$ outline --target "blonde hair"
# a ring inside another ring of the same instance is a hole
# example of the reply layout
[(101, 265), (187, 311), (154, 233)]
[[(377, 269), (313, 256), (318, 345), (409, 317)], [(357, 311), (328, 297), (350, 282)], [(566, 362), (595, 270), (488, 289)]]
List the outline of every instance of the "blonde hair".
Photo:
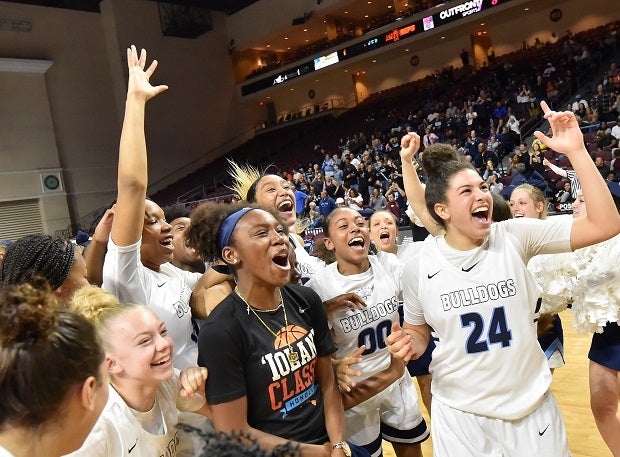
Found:
[(523, 183), (515, 188), (513, 192), (517, 190), (522, 190), (526, 191), (529, 196), (533, 201), (535, 205), (542, 203), (542, 210), (539, 215), (539, 219), (545, 219), (548, 214), (547, 201), (543, 193), (539, 188), (527, 183)]
[(229, 174), (233, 180), (233, 184), (228, 188), (237, 194), (241, 199), (247, 201), (250, 188), (263, 176), (260, 170), (248, 164), (240, 165), (231, 159), (227, 159), (229, 166)]
[(83, 316), (91, 322), (97, 330), (103, 341), (104, 349), (108, 350), (112, 335), (109, 332), (110, 324), (122, 315), (129, 311), (139, 308), (144, 307), (144, 305), (122, 303), (111, 293), (97, 286), (89, 285), (79, 289), (73, 296), (69, 306), (70, 310)]
[[(233, 180), (233, 184), (228, 188), (234, 192), (244, 201), (251, 203), (257, 203), (256, 192), (257, 185), (260, 179), (267, 175), (256, 168), (248, 164), (240, 165), (228, 158), (229, 168), (229, 174)], [(293, 227), (289, 227), (297, 233), (303, 233), (309, 225), (309, 220), (305, 218), (297, 221)]]

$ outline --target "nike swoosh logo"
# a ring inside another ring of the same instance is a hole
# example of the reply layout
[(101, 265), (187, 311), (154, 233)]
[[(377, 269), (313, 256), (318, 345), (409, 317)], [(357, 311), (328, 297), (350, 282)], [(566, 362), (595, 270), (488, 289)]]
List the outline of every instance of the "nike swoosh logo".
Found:
[(467, 268), (462, 267), (462, 271), (464, 272), (468, 272), (472, 270), (479, 262), (480, 264), (480, 261), (477, 262), (470, 267), (466, 269)]
[(158, 288), (161, 288), (164, 284), (165, 286), (166, 282), (164, 282), (160, 284), (156, 284)]
[(431, 279), (438, 274), (441, 270), (438, 271), (431, 275), (432, 274), (427, 274), (428, 279)]
[(136, 440), (134, 444), (128, 449), (128, 453), (131, 453), (133, 451), (137, 444), (138, 438), (136, 438)]
[(539, 436), (543, 436), (545, 432), (546, 432), (550, 425), (551, 424), (547, 425), (547, 427), (545, 427), (545, 429), (541, 432), (542, 431), (537, 432), (539, 433)]

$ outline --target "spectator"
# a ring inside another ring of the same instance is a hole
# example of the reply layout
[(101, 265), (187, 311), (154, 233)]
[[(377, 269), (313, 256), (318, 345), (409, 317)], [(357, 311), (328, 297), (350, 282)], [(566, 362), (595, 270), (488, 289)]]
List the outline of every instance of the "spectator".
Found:
[(613, 157), (610, 163), (610, 167), (611, 171), (615, 173), (617, 175), (620, 171), (620, 148), (614, 148), (612, 151)]
[(495, 194), (501, 195), (502, 191), (504, 187), (501, 181), (498, 180), (498, 174), (494, 173), (491, 173), (487, 181), (489, 188), (490, 191)]
[(534, 142), (529, 152), (529, 162), (530, 168), (538, 172), (543, 178), (546, 174), (545, 168), (542, 162), (545, 156), (541, 153), (540, 143)]
[(556, 205), (567, 203), (572, 203), (574, 200), (571, 195), (571, 185), (569, 181), (566, 181), (561, 189), (559, 189), (556, 193), (554, 197), (554, 201)]
[(473, 105), (469, 105), (467, 109), (467, 112), (465, 116), (466, 120), (467, 128), (470, 132), (477, 129), (479, 124), (478, 121), (478, 115), (476, 111), (474, 111), (474, 107)]
[(595, 160), (595, 165), (599, 172), (603, 178), (604, 179), (607, 177), (610, 171), (610, 167), (607, 165), (602, 157), (598, 156)]
[(478, 146), (478, 154), (474, 157), (473, 162), (474, 167), (478, 170), (478, 172), (482, 175), (484, 171), (487, 166), (487, 162), (490, 161), (492, 162), (492, 168), (494, 169), (499, 160), (496, 154), (491, 151), (487, 151), (486, 144), (481, 142)]
[(507, 116), (507, 106), (500, 101), (496, 101), (496, 106), (493, 111), (492, 116), (493, 118), (498, 120), (503, 118)]
[(308, 200), (308, 195), (297, 188), (297, 186), (293, 186), (294, 191), (295, 195), (296, 207), (296, 211), (297, 217), (302, 217), (304, 214), (306, 203)]
[(395, 201), (394, 194), (390, 194), (387, 196), (387, 200), (386, 209), (389, 211), (395, 216), (398, 221), (399, 225), (403, 223), (403, 219), (401, 215), (401, 212), (399, 204)]
[(323, 191), (325, 184), (322, 174), (319, 170), (314, 176), (314, 180), (310, 183), (311, 185), (315, 195), (321, 195), (319, 194)]
[(338, 163), (334, 163), (333, 168), (333, 178), (336, 182), (341, 183), (343, 182), (343, 170), (340, 169), (340, 164)]
[(439, 138), (435, 133), (431, 132), (430, 128), (426, 128), (425, 133), (423, 137), (422, 142), (424, 146), (426, 149), (429, 145), (433, 144), (439, 140)]
[(314, 229), (317, 228), (321, 228), (321, 225), (323, 222), (319, 213), (316, 208), (316, 203), (311, 201), (308, 205), (308, 228)]
[(521, 108), (523, 114), (527, 113), (533, 98), (533, 94), (527, 85), (523, 84), (516, 97), (517, 102)]
[(336, 204), (333, 198), (326, 193), (328, 192), (324, 190), (320, 192), (321, 198), (318, 205), (318, 211), (322, 221), (324, 221), (327, 216), (336, 208)]
[(476, 130), (471, 130), (470, 135), (465, 145), (467, 152), (466, 154), (468, 155), (473, 159), (478, 155), (479, 151), (479, 145), (481, 141), (477, 136)]
[(370, 198), (370, 206), (373, 211), (377, 211), (385, 209), (387, 205), (387, 201), (385, 197), (381, 193), (379, 188), (375, 187), (372, 190), (372, 194)]
[(619, 141), (620, 141), (620, 115), (617, 119), (616, 123), (613, 128), (612, 126), (611, 132), (611, 135)]
[(493, 161), (489, 159), (486, 163), (485, 165), (485, 169), (483, 170), (481, 174), (483, 179), (484, 180), (488, 182), (489, 178), (493, 175), (496, 175), (496, 177), (500, 177), (500, 173), (497, 167)]
[(597, 84), (596, 94), (592, 98), (590, 102), (590, 106), (593, 110), (598, 112), (601, 119), (607, 119), (606, 115), (610, 112), (612, 101), (609, 93), (605, 91), (605, 90), (602, 84)]
[(334, 163), (335, 163), (333, 159), (329, 154), (330, 153), (325, 153), (325, 157), (322, 163), (321, 168), (321, 169), (323, 173), (326, 177), (329, 176), (333, 175), (333, 167)]
[(520, 124), (519, 120), (513, 115), (510, 115), (506, 124), (509, 130), (509, 133), (512, 139), (512, 144), (514, 145), (518, 144), (521, 139)]

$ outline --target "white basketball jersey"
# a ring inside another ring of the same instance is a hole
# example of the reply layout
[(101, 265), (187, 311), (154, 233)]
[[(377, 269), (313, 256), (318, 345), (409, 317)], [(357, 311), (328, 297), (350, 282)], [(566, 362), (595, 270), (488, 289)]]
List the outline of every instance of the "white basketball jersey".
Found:
[(110, 238), (103, 268), (103, 288), (115, 295), (122, 302), (143, 304), (155, 312), (164, 323), (174, 343), (173, 365), (180, 370), (197, 365), (198, 350), (196, 342), (192, 338), (192, 329), (190, 299), (192, 291), (201, 275), (180, 270), (169, 263), (160, 266), (160, 273), (143, 266), (140, 260), (140, 241), (132, 245), (122, 247), (115, 245)]
[[(465, 252), (451, 249), (442, 237), (427, 239), (416, 262), (411, 262), (405, 270), (404, 276), (405, 320), (414, 325), (429, 324), (438, 338), (430, 367), (433, 395), (450, 407), (475, 414), (508, 420), (520, 419), (533, 411), (540, 403), (551, 382), (551, 376), (546, 359), (537, 341), (536, 330), (540, 291), (525, 265), (531, 256), (539, 252), (555, 252), (569, 249), (570, 220), (554, 218), (554, 222), (514, 220), (493, 224), (491, 234), (481, 247)], [(408, 281), (418, 283), (411, 288)]]
[(97, 422), (81, 448), (73, 453), (69, 454), (70, 457), (109, 457), (114, 456), (145, 457), (155, 457), (162, 456), (171, 457), (187, 455), (187, 450), (183, 453), (179, 450), (186, 447), (179, 441), (180, 433), (177, 427), (179, 410), (186, 411), (194, 411), (200, 408), (205, 402), (198, 394), (187, 398), (180, 396), (178, 379), (176, 375), (170, 379), (161, 383), (157, 390), (156, 401), (159, 407), (165, 433), (155, 436), (144, 429), (132, 411), (112, 386), (109, 387), (109, 398), (103, 411)]
[(390, 362), (390, 358), (385, 341), (391, 330), (392, 323), (399, 320), (398, 306), (401, 295), (401, 285), (402, 265), (393, 254), (379, 252), (377, 256), (369, 255), (370, 267), (367, 271), (360, 274), (345, 276), (339, 273), (335, 262), (327, 266), (306, 284), (316, 291), (324, 302), (341, 294), (353, 292), (360, 296), (366, 303), (366, 308), (352, 310), (343, 307), (335, 312), (330, 319), (334, 341), (338, 348), (336, 358), (347, 356), (362, 345), (366, 346), (359, 369), (363, 373), (362, 378), (355, 378), (356, 382), (388, 367)]

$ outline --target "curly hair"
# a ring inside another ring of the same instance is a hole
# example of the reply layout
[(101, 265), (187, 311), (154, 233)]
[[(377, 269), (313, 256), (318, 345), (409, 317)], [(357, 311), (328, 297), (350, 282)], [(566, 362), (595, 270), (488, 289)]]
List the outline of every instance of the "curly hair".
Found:
[(176, 427), (191, 434), (198, 435), (202, 443), (201, 453), (197, 455), (200, 457), (244, 457), (248, 456), (259, 457), (300, 457), (301, 453), (299, 445), (289, 441), (270, 450), (263, 449), (258, 442), (252, 435), (245, 433), (239, 433), (227, 434), (222, 432), (204, 431), (198, 429), (184, 424), (180, 424)]
[[(222, 224), (226, 218), (235, 212), (243, 208), (248, 207), (259, 209), (267, 212), (273, 216), (281, 223), (284, 230), (288, 236), (288, 228), (283, 224), (279, 215), (273, 208), (264, 208), (254, 204), (249, 204), (244, 201), (231, 204), (223, 204), (212, 202), (206, 202), (201, 204), (192, 212), (189, 227), (185, 233), (187, 244), (195, 249), (202, 258), (208, 261), (213, 261), (217, 259), (224, 260), (221, 255), (218, 245), (218, 235)], [(234, 232), (230, 239), (230, 245), (234, 246), (235, 242)]]
[(189, 227), (186, 231), (185, 236), (189, 246), (193, 247), (201, 257), (207, 261), (212, 261), (216, 259), (221, 259), (217, 241), (220, 227), (223, 222), (228, 216), (242, 208), (250, 206), (247, 202), (241, 202), (230, 204), (224, 204), (208, 201), (198, 206), (191, 214)]
[(62, 308), (51, 288), (44, 278), (38, 277), (27, 283), (0, 288), (0, 399), (0, 429), (7, 425), (35, 429), (50, 420), (56, 420), (60, 408), (71, 390), (91, 376), (95, 377), (101, 385), (100, 366), (104, 359), (104, 352), (95, 328), (82, 316)]

